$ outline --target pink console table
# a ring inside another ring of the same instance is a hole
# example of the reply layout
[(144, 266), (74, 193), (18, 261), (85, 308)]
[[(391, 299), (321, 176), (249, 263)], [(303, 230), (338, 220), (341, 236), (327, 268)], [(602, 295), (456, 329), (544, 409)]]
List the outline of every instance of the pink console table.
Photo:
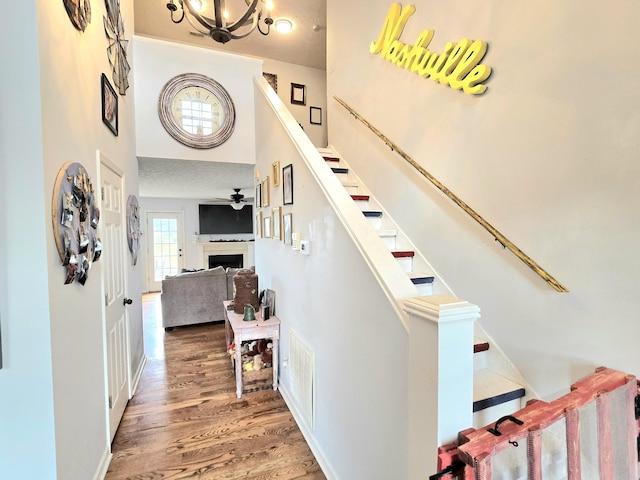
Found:
[(241, 355), (241, 342), (263, 339), (272, 341), (273, 346), (272, 351), (273, 389), (277, 391), (278, 385), (278, 363), (279, 341), (279, 332), (280, 322), (277, 317), (271, 316), (267, 321), (263, 320), (258, 311), (256, 313), (256, 321), (243, 321), (243, 314), (238, 314), (233, 310), (227, 309), (231, 301), (224, 301), (224, 306), (227, 349), (231, 343), (235, 343), (235, 363), (233, 358), (231, 364), (235, 364), (236, 386), (236, 392), (237, 398), (241, 397), (243, 390), (243, 373)]

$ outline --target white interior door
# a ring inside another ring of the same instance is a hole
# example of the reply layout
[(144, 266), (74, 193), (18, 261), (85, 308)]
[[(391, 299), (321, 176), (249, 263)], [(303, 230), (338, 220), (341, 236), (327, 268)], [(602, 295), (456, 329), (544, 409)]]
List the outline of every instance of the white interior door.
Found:
[(147, 216), (147, 231), (150, 232), (148, 243), (149, 291), (161, 291), (161, 281), (168, 275), (177, 275), (183, 267), (183, 241), (184, 237), (183, 226), (183, 212), (149, 212)]
[(129, 371), (128, 326), (126, 313), (125, 280), (125, 247), (126, 241), (124, 227), (124, 198), (122, 186), (122, 177), (117, 168), (101, 156), (100, 172), (101, 178), (100, 232), (103, 242), (103, 252), (102, 256), (105, 297), (105, 308), (106, 340), (110, 439), (114, 437), (128, 401), (129, 383)]

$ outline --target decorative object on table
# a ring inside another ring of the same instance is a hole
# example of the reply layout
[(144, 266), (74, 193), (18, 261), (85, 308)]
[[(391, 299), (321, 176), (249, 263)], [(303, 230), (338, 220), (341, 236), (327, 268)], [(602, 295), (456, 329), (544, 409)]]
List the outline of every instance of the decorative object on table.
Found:
[(137, 256), (139, 248), (140, 226), (140, 208), (136, 195), (129, 195), (127, 202), (127, 236), (129, 249), (132, 254), (133, 265), (136, 265), (137, 261)]
[(280, 161), (276, 161), (272, 163), (272, 170), (273, 186), (276, 187), (280, 185), (280, 178), (281, 174), (280, 169)]
[(271, 238), (271, 217), (266, 215), (263, 219), (263, 238)]
[(90, 0), (63, 0), (64, 5), (69, 18), (76, 29), (84, 31), (86, 27), (91, 21), (91, 9)]
[(117, 89), (120, 95), (126, 95), (126, 90), (129, 88), (128, 75), (130, 71), (130, 66), (127, 60), (126, 50), (128, 42), (124, 37), (124, 24), (121, 13), (119, 0), (105, 0), (106, 11), (107, 15), (103, 19), (105, 33), (110, 42), (107, 51), (108, 57), (112, 70), (112, 78)]
[(270, 202), (270, 187), (269, 176), (267, 176), (262, 182), (262, 207), (266, 207), (269, 206)]
[[(191, 27), (201, 34), (223, 44), (235, 39), (241, 39), (249, 35), (257, 28), (262, 35), (269, 35), (271, 26), (274, 22), (270, 15), (270, 2), (266, 0), (255, 0), (251, 1), (245, 0), (245, 6), (238, 0), (234, 2), (227, 2), (233, 5), (226, 5), (225, 1), (217, 0), (206, 2), (191, 0), (169, 0), (166, 6), (170, 12), (172, 23), (179, 24), (186, 18)], [(227, 7), (239, 14), (238, 20), (230, 20)], [(263, 31), (260, 25), (261, 19), (266, 29)], [(242, 6), (242, 10), (237, 8)]]
[(314, 106), (310, 107), (310, 123), (314, 125), (322, 125), (322, 109), (318, 107), (312, 107)]
[(116, 93), (105, 74), (101, 74), (101, 88), (102, 110), (102, 121), (111, 131), (116, 136), (118, 136), (118, 99)]
[(270, 289), (266, 289), (265, 292), (265, 304), (269, 307), (270, 315), (276, 315), (275, 302), (275, 291), (274, 291)]
[(301, 84), (291, 83), (291, 96), (290, 100), (291, 104), (298, 105), (306, 105), (306, 86)]
[(276, 74), (268, 73), (263, 73), (263, 75), (269, 84), (273, 89), (277, 94), (277, 76)]
[(254, 321), (256, 320), (255, 311), (254, 307), (252, 305), (248, 304), (244, 306), (244, 312), (243, 321)]
[(253, 270), (247, 269), (242, 269), (235, 274), (233, 278), (234, 286), (234, 309), (235, 313), (244, 313), (244, 308), (246, 305), (250, 305), (255, 309), (259, 308), (258, 293), (258, 276)]
[(283, 234), (284, 244), (288, 246), (292, 246), (292, 213), (288, 213), (283, 215)]
[(272, 238), (280, 240), (282, 239), (281, 218), (281, 211), (280, 207), (277, 207), (272, 210), (273, 225)]
[(283, 168), (282, 172), (283, 192), (283, 204), (288, 205), (293, 204), (293, 182), (292, 163)]
[(61, 260), (66, 272), (65, 284), (69, 284), (76, 280), (83, 286), (87, 279), (89, 270), (93, 262), (98, 261), (102, 252), (102, 244), (97, 234), (100, 212), (95, 202), (94, 189), (90, 178), (85, 168), (79, 163), (68, 162), (64, 164), (58, 173), (54, 187), (52, 203), (52, 220), (55, 242)]
[(216, 147), (227, 141), (234, 131), (236, 114), (233, 100), (225, 88), (215, 80), (204, 75), (193, 73), (185, 73), (177, 76), (169, 80), (163, 87), (160, 94), (158, 105), (158, 112), (161, 123), (171, 137), (186, 146), (199, 149), (207, 149)]

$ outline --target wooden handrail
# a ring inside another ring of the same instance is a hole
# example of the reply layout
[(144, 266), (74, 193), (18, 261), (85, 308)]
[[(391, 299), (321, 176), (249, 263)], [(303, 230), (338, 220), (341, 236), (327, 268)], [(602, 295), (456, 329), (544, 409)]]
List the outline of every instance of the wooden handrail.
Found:
[(558, 292), (566, 292), (570, 291), (566, 288), (496, 229), (464, 202), (428, 172), (393, 142), (354, 110), (339, 97), (334, 96), (334, 99), (339, 103), (383, 141), (392, 151), (394, 151), (417, 170), (437, 188), (475, 220), (492, 235), (505, 248), (509, 250)]

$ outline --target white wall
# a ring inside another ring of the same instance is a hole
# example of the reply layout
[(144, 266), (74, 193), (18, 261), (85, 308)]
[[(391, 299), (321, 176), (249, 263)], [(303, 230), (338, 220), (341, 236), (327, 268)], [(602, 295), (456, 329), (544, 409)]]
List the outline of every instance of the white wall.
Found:
[[(33, 18), (34, 31), (22, 25), (17, 32), (3, 30), (4, 46), (11, 60), (3, 72), (3, 85), (14, 85), (9, 96), (3, 99), (2, 142), (6, 151), (2, 210), (6, 229), (7, 254), (3, 253), (2, 314), (6, 367), (0, 373), (2, 392), (3, 440), (10, 442), (10, 447), (1, 449), (1, 472), (13, 478), (86, 479), (98, 478), (105, 467), (109, 451), (102, 309), (101, 262), (94, 263), (85, 286), (76, 283), (64, 285), (65, 274), (55, 244), (51, 222), (53, 186), (59, 169), (67, 162), (79, 162), (85, 167), (97, 188), (98, 172), (96, 151), (100, 150), (125, 172), (125, 195), (137, 192), (137, 165), (135, 160), (132, 87), (119, 100), (119, 137), (114, 137), (101, 120), (101, 73), (111, 74), (106, 52), (108, 44), (102, 21), (105, 10), (104, 4), (92, 3), (93, 21), (82, 34), (72, 26), (63, 7), (52, 2), (38, 1), (20, 5), (21, 18)], [(137, 300), (128, 310), (132, 368), (136, 370), (143, 358), (141, 306)], [(141, 299), (139, 270), (131, 267), (126, 270), (128, 297)], [(131, 35), (133, 1), (121, 1), (126, 37)], [(25, 195), (25, 186), (35, 182), (41, 187)]]
[[(274, 207), (281, 207), (282, 214), (291, 213), (294, 231), (310, 242), (311, 254), (305, 257), (277, 239), (256, 238), (255, 251), (259, 290), (268, 288), (276, 291), (276, 314), (281, 321), (280, 338), (280, 362), (286, 362), (289, 356), (289, 336), (292, 329), (315, 353), (317, 378), (314, 391), (317, 408), (315, 429), (301, 419), (301, 425), (328, 478), (361, 478), (372, 479), (407, 478), (407, 333), (369, 268), (280, 125), (273, 117), (273, 112), (259, 93), (256, 102), (257, 122), (264, 126), (256, 132), (259, 148), (256, 169), (268, 173), (274, 158), (279, 158), (281, 167), (293, 164), (293, 205), (282, 205), (282, 186), (270, 188), (271, 205), (261, 209), (263, 216), (272, 216)], [(288, 369), (281, 364), (280, 379), (282, 392), (292, 401), (289, 405), (293, 410), (301, 408), (293, 392)]]
[[(202, 242), (206, 243), (210, 240), (218, 239), (231, 240), (250, 240), (254, 238), (253, 234), (198, 235), (198, 243), (193, 243), (193, 236), (195, 232), (199, 232), (199, 211), (198, 206), (205, 200), (187, 199), (159, 198), (140, 197), (139, 202), (141, 209), (141, 221), (145, 234), (141, 238), (138, 263), (144, 273), (142, 283), (143, 291), (149, 292), (149, 285), (148, 264), (150, 256), (148, 240), (151, 236), (146, 233), (151, 231), (147, 224), (148, 212), (178, 212), (182, 213), (184, 221), (183, 227), (184, 231), (183, 247), (184, 255), (184, 268), (195, 269), (206, 268), (204, 261), (204, 254)], [(249, 263), (248, 267), (254, 265), (254, 246), (250, 243), (248, 258)]]
[[(436, 31), (430, 49), (440, 54), (446, 42), (469, 38), (490, 42), (484, 63), (494, 68), (484, 96), (470, 96), (412, 73), (369, 53), (369, 43), (377, 38), (391, 2), (385, 0), (342, 2), (328, 0), (328, 96), (342, 98), (567, 287), (571, 293), (558, 294), (459, 209), (403, 163), (401, 159), (334, 101), (330, 100), (329, 140), (345, 157), (453, 289), (456, 295), (479, 305), (483, 313), (480, 322), (521, 371), (541, 397), (552, 396), (601, 365), (640, 375), (638, 300), (634, 292), (638, 286), (640, 227), (635, 209), (640, 188), (640, 95), (636, 88), (640, 59), (619, 46), (638, 40), (637, 20), (640, 6), (618, 0), (604, 4), (577, 2), (493, 2), (479, 6), (456, 0), (442, 7), (418, 5), (401, 38), (409, 44), (427, 27)], [(349, 22), (364, 11), (370, 12), (365, 22)]]
[[(0, 316), (3, 364), (0, 375), (0, 471), (5, 478), (55, 479), (56, 466), (52, 368), (49, 315), (48, 272), (44, 266), (47, 262), (45, 231), (50, 225), (50, 219), (44, 206), (51, 191), (51, 184), (45, 181), (42, 170), (43, 159), (42, 128), (39, 120), (41, 111), (40, 78), (37, 22), (8, 22), (0, 31), (0, 54), (4, 66), (0, 71), (0, 144)], [(17, 3), (12, 10), (19, 18), (33, 19), (36, 12), (36, 0)]]
[[(312, 142), (317, 147), (326, 147), (328, 129), (326, 83), (326, 71), (264, 58), (263, 71), (277, 75), (277, 92), (279, 96), (302, 127)], [(291, 83), (306, 85), (306, 106), (291, 104)], [(310, 106), (319, 107), (322, 111), (322, 125), (310, 124)]]
[[(255, 129), (253, 109), (253, 93), (252, 76), (261, 74), (261, 60), (254, 59), (203, 48), (171, 43), (145, 37), (135, 36), (133, 43), (138, 62), (133, 73), (137, 84), (142, 86), (136, 94), (136, 153), (138, 157), (163, 158), (253, 164), (255, 157)], [(163, 87), (171, 78), (184, 73), (198, 73), (209, 76), (218, 82), (227, 90), (233, 101), (236, 111), (236, 121), (233, 135), (223, 144), (213, 149), (196, 149), (184, 146), (169, 136), (160, 122), (158, 114), (158, 98)]]

